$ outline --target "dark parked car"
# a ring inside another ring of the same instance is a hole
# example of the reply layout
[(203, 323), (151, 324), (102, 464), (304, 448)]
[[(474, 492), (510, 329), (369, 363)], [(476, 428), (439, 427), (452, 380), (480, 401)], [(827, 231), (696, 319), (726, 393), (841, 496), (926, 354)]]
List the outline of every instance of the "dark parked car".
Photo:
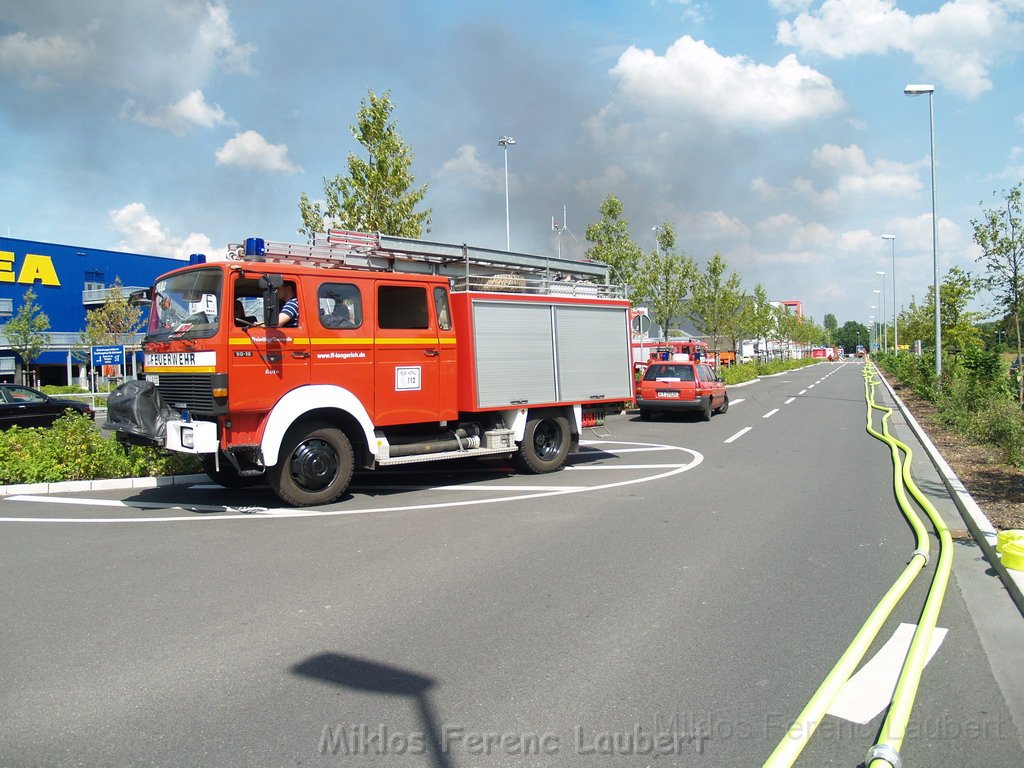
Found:
[(85, 402), (68, 399), (53, 398), (37, 390), (25, 386), (9, 384), (0, 384), (0, 429), (6, 429), (13, 426), (30, 427), (49, 427), (69, 409), (86, 415), (94, 420), (95, 416), (93, 409)]

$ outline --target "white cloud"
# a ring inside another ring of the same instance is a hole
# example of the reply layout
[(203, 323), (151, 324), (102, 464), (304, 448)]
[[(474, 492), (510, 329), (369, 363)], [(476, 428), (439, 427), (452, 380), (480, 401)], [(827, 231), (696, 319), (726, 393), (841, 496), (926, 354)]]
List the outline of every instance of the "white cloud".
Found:
[(769, 0), (770, 5), (780, 13), (785, 14), (790, 14), (806, 10), (810, 7), (812, 0)]
[(122, 115), (149, 126), (169, 131), (178, 136), (184, 135), (195, 126), (210, 128), (220, 125), (231, 124), (220, 105), (211, 105), (207, 103), (201, 90), (193, 90), (179, 101), (162, 109), (148, 112), (138, 107), (133, 100), (128, 100), (122, 111)]
[(1024, 147), (1017, 146), (1012, 148), (1009, 154), (1007, 166), (999, 176), (1010, 179), (1014, 184), (1024, 178)]
[(89, 42), (69, 39), (59, 35), (31, 38), (24, 32), (17, 32), (0, 38), (0, 73), (7, 72), (17, 73), (22, 84), (30, 88), (48, 88), (54, 86), (60, 77), (81, 70), (93, 55), (93, 49)]
[(504, 168), (491, 167), (480, 161), (477, 146), (468, 144), (459, 147), (456, 156), (444, 162), (438, 173), (439, 176), (451, 177), (468, 186), (477, 189), (491, 191), (504, 190)]
[(634, 106), (646, 110), (694, 115), (720, 125), (773, 128), (808, 120), (840, 110), (843, 106), (843, 99), (829, 78), (814, 69), (800, 64), (795, 56), (789, 54), (774, 66), (756, 63), (743, 56), (725, 57), (703, 42), (685, 35), (670, 46), (664, 56), (632, 46), (621, 55), (611, 74), (618, 81), (620, 95)]
[(249, 130), (237, 134), (226, 142), (215, 154), (217, 165), (246, 168), (291, 174), (301, 172), (301, 168), (292, 163), (288, 157), (288, 148), (285, 144), (273, 145), (257, 132)]
[(576, 185), (576, 191), (582, 197), (598, 199), (602, 199), (609, 194), (609, 190), (618, 191), (631, 182), (628, 174), (619, 166), (614, 165), (605, 167), (599, 176), (579, 180)]
[(677, 239), (684, 243), (694, 239), (701, 239), (712, 242), (732, 241), (745, 239), (750, 233), (749, 229), (739, 218), (730, 215), (720, 210), (714, 211), (704, 210), (696, 213), (685, 213), (674, 218), (678, 225)]
[(818, 190), (811, 180), (799, 176), (781, 187), (773, 185), (762, 176), (751, 181), (751, 190), (766, 199), (805, 198), (824, 208), (834, 208), (881, 196), (891, 196), (903, 198), (917, 194), (923, 186), (917, 175), (922, 163), (905, 164), (884, 160), (868, 161), (862, 148), (856, 145), (845, 146), (825, 145), (814, 150), (811, 155), (812, 165), (834, 182), (832, 186)]
[(894, 0), (826, 0), (817, 11), (803, 11), (792, 21), (780, 20), (777, 30), (777, 42), (808, 52), (824, 54), (836, 58), (865, 54), (882, 54), (892, 51), (904, 51), (911, 54), (929, 77), (933, 77), (950, 90), (967, 98), (973, 98), (990, 89), (989, 70), (998, 54), (1023, 49), (1024, 24), (1013, 18), (1016, 8), (1003, 0), (950, 0), (934, 12), (913, 16), (896, 7)]
[(682, 9), (681, 18), (697, 24), (705, 22), (711, 15), (711, 10), (707, 4), (690, 0), (667, 0), (668, 4), (678, 6)]
[(238, 40), (230, 23), (228, 7), (222, 3), (203, 0), (178, 0), (174, 2), (124, 3), (83, 3), (80, 8), (69, 8), (67, 13), (55, 14), (48, 9), (22, 10), (22, 29), (0, 38), (0, 72), (16, 72), (22, 85), (70, 89), (83, 84), (110, 88), (153, 103), (167, 103), (182, 93), (204, 88), (217, 74), (252, 74), (250, 59), (256, 48)]
[(172, 237), (155, 217), (148, 213), (143, 203), (132, 202), (119, 209), (109, 211), (109, 217), (114, 227), (122, 236), (117, 248), (126, 251), (173, 258), (186, 259), (193, 253), (203, 253), (216, 258), (223, 258), (223, 253), (213, 251), (209, 237), (199, 233), (191, 233), (184, 238)]

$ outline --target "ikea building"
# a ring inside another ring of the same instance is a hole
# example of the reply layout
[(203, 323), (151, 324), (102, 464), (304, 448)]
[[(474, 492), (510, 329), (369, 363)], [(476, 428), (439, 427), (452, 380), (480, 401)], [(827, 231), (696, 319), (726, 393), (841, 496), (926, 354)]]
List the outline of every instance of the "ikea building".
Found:
[(106, 300), (109, 289), (119, 280), (125, 294), (151, 286), (157, 276), (189, 263), (178, 259), (0, 237), (0, 382), (20, 382), (24, 362), (12, 348), (5, 332), (5, 325), (24, 303), (24, 295), (30, 288), (36, 295), (35, 302), (48, 317), (50, 342), (43, 353), (30, 363), (36, 385), (84, 383), (86, 361), (72, 351), (80, 348), (80, 335), (86, 326), (86, 312), (101, 307)]

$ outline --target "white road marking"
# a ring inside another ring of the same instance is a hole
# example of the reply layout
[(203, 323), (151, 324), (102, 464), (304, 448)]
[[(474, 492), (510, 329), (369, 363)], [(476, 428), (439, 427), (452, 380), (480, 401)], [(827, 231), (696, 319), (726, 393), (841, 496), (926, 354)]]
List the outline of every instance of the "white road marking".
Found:
[[(864, 725), (870, 722), (885, 708), (890, 704), (899, 676), (910, 646), (916, 626), (903, 622), (896, 630), (891, 637), (872, 659), (847, 681), (826, 712), (831, 715)], [(926, 663), (930, 661), (941, 645), (948, 631), (944, 628), (936, 627), (932, 636)]]
[(795, 397), (791, 397), (785, 401), (784, 404), (788, 404), (787, 405), (793, 402), (796, 398)]
[(730, 437), (723, 442), (726, 443), (731, 443), (733, 442), (748, 432), (751, 431), (752, 427), (746, 427), (741, 430)]
[(799, 391), (798, 395), (803, 395), (805, 394), (807, 390), (806, 389)]
[[(7, 499), (16, 501), (112, 508), (129, 513), (133, 510), (148, 509), (178, 510), (205, 513), (162, 517), (49, 518), (41, 517), (0, 517), (0, 522), (83, 523), (193, 522), (219, 520), (240, 520), (271, 517), (325, 517), (442, 509), (456, 507), (506, 502), (598, 491), (663, 479), (691, 470), (703, 463), (704, 455), (694, 450), (677, 446), (614, 441), (587, 441), (591, 445), (602, 444), (630, 446), (643, 449), (656, 448), (667, 451), (677, 451), (691, 456), (690, 460), (682, 463), (632, 465), (609, 465), (578, 467), (566, 467), (566, 470), (598, 471), (608, 469), (648, 469), (656, 472), (642, 477), (587, 486), (537, 487), (524, 486), (511, 490), (512, 494), (496, 497), (372, 508), (347, 507), (339, 509), (243, 507), (239, 508), (221, 505), (184, 504), (172, 502), (125, 501), (79, 497), (64, 497), (41, 495), (12, 495)], [(488, 490), (489, 486), (481, 485), (475, 490)], [(360, 489), (356, 486), (352, 490), (357, 494)]]
[(741, 399), (730, 400), (730, 405), (736, 405), (745, 402), (745, 398), (739, 398)]
[(769, 413), (764, 414), (762, 418), (766, 419), (769, 418), (778, 412), (779, 412), (779, 409), (774, 409), (768, 412)]

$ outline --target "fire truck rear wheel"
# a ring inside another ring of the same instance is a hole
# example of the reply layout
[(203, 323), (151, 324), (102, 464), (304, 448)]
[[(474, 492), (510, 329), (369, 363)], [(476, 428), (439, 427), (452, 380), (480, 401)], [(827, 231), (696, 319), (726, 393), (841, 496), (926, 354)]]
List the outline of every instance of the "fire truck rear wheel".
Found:
[(277, 465), (272, 469), (271, 480), (274, 491), (284, 502), (298, 506), (328, 504), (336, 500), (345, 492), (351, 479), (354, 466), (354, 453), (350, 442), (346, 435), (337, 428), (321, 423), (314, 423), (290, 432), (284, 441)]
[(570, 447), (570, 433), (568, 420), (562, 415), (547, 415), (532, 418), (527, 421), (523, 439), (515, 458), (519, 467), (525, 471), (534, 474), (539, 474), (557, 471), (563, 467)]

